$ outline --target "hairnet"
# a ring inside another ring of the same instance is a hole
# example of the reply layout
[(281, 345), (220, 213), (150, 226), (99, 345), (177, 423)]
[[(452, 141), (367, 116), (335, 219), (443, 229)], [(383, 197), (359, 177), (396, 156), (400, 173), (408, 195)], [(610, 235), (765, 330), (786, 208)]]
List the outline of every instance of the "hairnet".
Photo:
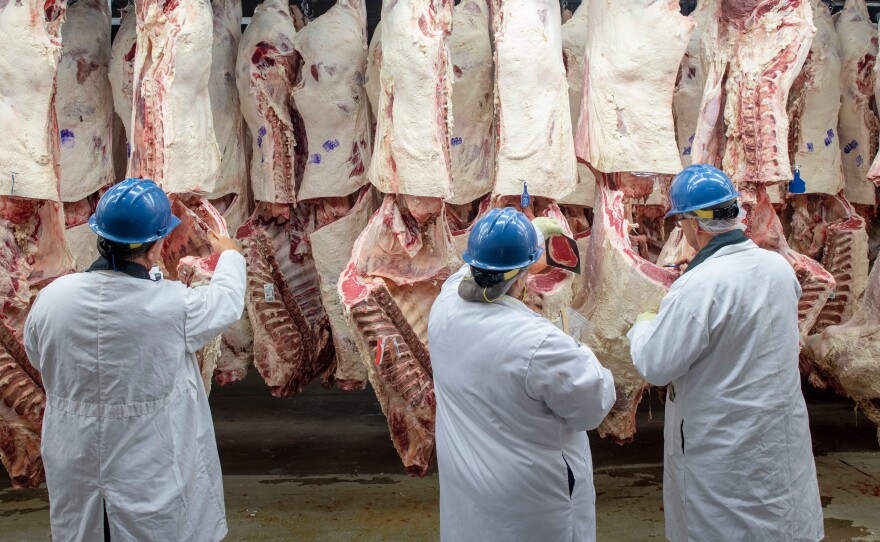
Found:
[(102, 237), (98, 237), (97, 242), (97, 248), (100, 255), (108, 259), (118, 258), (120, 260), (131, 261), (147, 253), (156, 242), (143, 243), (132, 248), (131, 245), (111, 241)]
[(474, 277), (474, 268), (471, 268), (461, 282), (458, 291), (460, 297), (466, 301), (490, 303), (495, 301), (507, 293), (515, 282), (529, 270), (528, 266), (515, 271), (509, 278), (505, 279), (501, 282), (487, 286), (482, 286), (478, 284)]

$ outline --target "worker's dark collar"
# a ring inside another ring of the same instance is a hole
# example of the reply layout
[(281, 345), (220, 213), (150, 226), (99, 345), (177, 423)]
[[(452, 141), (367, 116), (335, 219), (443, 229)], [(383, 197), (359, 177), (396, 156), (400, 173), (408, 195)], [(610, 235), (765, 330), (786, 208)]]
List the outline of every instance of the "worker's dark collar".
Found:
[(688, 265), (684, 272), (687, 273), (713, 255), (722, 248), (731, 245), (742, 243), (748, 239), (742, 230), (735, 229), (716, 236), (702, 249), (695, 256)]
[(117, 271), (128, 275), (135, 278), (152, 280), (147, 268), (137, 263), (116, 258), (116, 263), (115, 270), (112, 262), (103, 256), (100, 256), (87, 270), (87, 272), (94, 271)]

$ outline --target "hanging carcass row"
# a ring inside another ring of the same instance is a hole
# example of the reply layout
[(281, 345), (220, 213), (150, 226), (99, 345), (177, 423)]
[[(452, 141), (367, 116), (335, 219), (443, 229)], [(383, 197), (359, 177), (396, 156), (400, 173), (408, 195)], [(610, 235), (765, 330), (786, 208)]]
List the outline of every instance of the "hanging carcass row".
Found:
[[(0, 125), (6, 135), (0, 143), (0, 162), (5, 167), (0, 179), (0, 461), (7, 470), (15, 487), (37, 487), (44, 479), (40, 451), (40, 431), (45, 398), (40, 377), (28, 361), (21, 344), (24, 320), (37, 291), (59, 276), (73, 271), (75, 261), (66, 246), (59, 180), (60, 141), (56, 113), (56, 75), (61, 49), (60, 29), (64, 18), (66, 2), (7, 2), (0, 7), (0, 37), (3, 53), (0, 57)], [(33, 59), (27, 70), (22, 68), (21, 61), (25, 58)]]

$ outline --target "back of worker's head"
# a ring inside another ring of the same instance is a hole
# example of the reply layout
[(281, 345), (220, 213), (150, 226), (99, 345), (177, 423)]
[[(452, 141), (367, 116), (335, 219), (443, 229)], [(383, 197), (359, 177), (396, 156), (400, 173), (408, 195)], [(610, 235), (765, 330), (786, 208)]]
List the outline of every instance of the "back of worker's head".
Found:
[(741, 220), (741, 210), (736, 202), (739, 194), (730, 178), (719, 169), (707, 164), (694, 164), (681, 171), (673, 180), (670, 190), (671, 209), (666, 216), (679, 215), (684, 218), (695, 218), (699, 229), (711, 235), (716, 235), (744, 227)]
[(471, 301), (493, 301), (505, 294), (518, 279), (527, 272), (529, 267), (539, 260), (543, 252), (543, 239), (526, 215), (512, 208), (491, 209), (483, 218), (474, 224), (468, 239), (468, 246), (462, 257), (471, 269), (470, 277), (463, 281), (458, 293), (465, 299)]
[(172, 214), (169, 198), (153, 180), (128, 178), (108, 189), (100, 199), (95, 212), (89, 219), (90, 228), (98, 235), (98, 250), (101, 255), (112, 260), (134, 260), (146, 254), (155, 243), (166, 236), (180, 224), (180, 220)]

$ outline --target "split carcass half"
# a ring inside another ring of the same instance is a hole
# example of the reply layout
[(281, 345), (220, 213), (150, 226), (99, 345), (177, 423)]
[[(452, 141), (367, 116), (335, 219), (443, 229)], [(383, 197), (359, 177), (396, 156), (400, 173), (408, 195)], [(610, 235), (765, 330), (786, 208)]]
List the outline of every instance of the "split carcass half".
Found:
[(207, 0), (184, 0), (169, 4), (158, 0), (138, 0), (135, 5), (137, 20), (137, 38), (134, 64), (131, 154), (128, 174), (132, 177), (152, 179), (170, 194), (185, 193), (208, 194), (214, 190), (220, 165), (220, 155), (214, 129), (209, 90), (213, 20), (210, 4)]
[(565, 69), (562, 56), (560, 5), (554, 0), (490, 0), (495, 51), (496, 164), (494, 193), (501, 196), (518, 195), (523, 192), (523, 183), (527, 181), (530, 194), (559, 200), (573, 191), (577, 183), (577, 164), (574, 152)]
[(448, 42), (450, 61), (452, 65), (452, 114), (454, 121), (450, 137), (452, 196), (447, 201), (453, 205), (467, 206), (491, 192), (495, 171), (495, 122), (494, 99), (494, 66), (490, 35), (489, 11), (485, 0), (465, 0), (455, 6), (451, 34)]
[(450, 0), (385, 0), (382, 15), (381, 54), (377, 55), (379, 90), (377, 137), (367, 177), (382, 191), (389, 193), (356, 241), (338, 284), (338, 291), (347, 321), (370, 381), (388, 421), (391, 437), (409, 475), (425, 475), (434, 452), (434, 426), (435, 404), (430, 362), (426, 344), (428, 311), (443, 282), (460, 264), (451, 236), (442, 199), (451, 195), (449, 95), (452, 82), (447, 43), (454, 9)]
[(130, 158), (131, 126), (133, 97), (134, 65), (137, 42), (137, 25), (134, 7), (130, 6), (121, 10), (120, 25), (112, 42), (109, 69), (109, 78), (113, 95), (114, 108), (125, 129), (125, 139), (127, 143), (126, 156)]
[[(585, 53), (588, 31), (588, 13), (589, 9), (585, 0), (572, 17), (562, 25), (561, 35), (563, 59), (568, 87), (569, 108), (571, 119), (571, 130), (573, 137), (577, 128), (583, 94), (585, 59)], [(592, 207), (595, 200), (596, 181), (592, 171), (585, 163), (577, 162), (577, 185), (573, 191), (559, 200), (561, 205), (573, 205), (583, 207)]]
[(584, 283), (571, 307), (591, 321), (593, 329), (585, 341), (614, 376), (617, 390), (617, 404), (599, 427), (600, 436), (609, 436), (619, 442), (631, 441), (635, 432), (635, 412), (647, 385), (632, 365), (626, 333), (639, 313), (656, 309), (677, 274), (649, 262), (634, 250), (629, 235), (630, 201), (647, 199), (653, 190), (655, 174), (676, 174), (681, 168), (672, 113), (673, 92), (680, 64), (694, 24), (678, 12), (677, 2), (591, 0), (588, 5), (588, 25), (581, 113), (575, 143), (578, 158), (596, 169), (597, 186), (592, 228), (585, 251)]
[(835, 27), (840, 41), (841, 55), (841, 105), (839, 121), (839, 143), (845, 178), (845, 198), (855, 206), (874, 206), (876, 202), (875, 188), (867, 179), (871, 164), (869, 163), (877, 149), (877, 138), (880, 133), (880, 122), (874, 110), (874, 89), (873, 72), (878, 52), (877, 37), (864, 0), (847, 0), (843, 10), (836, 17)]
[(214, 189), (206, 196), (223, 216), (230, 230), (234, 231), (247, 218), (251, 209), (250, 192), (248, 188), (248, 170), (245, 137), (246, 126), (242, 116), (235, 75), (235, 71), (241, 32), (241, 0), (212, 0), (211, 5), (213, 12), (213, 30), (212, 61), (209, 82), (209, 90), (215, 135), (221, 159)]
[(840, 41), (834, 27), (829, 9), (822, 0), (811, 0), (813, 23), (817, 30), (812, 42), (808, 56), (790, 91), (788, 101), (789, 131), (789, 152), (793, 166), (799, 169), (806, 186), (806, 193), (836, 195), (844, 188), (840, 147), (838, 141), (837, 125), (840, 112), (841, 80), (841, 60)]
[[(822, 333), (807, 338), (801, 354), (809, 366), (817, 368), (818, 374), (810, 380), (821, 387), (830, 385), (838, 392), (855, 400), (869, 418), (880, 428), (880, 347), (880, 273), (880, 267), (875, 262), (861, 304), (851, 319), (844, 324), (828, 326)], [(880, 429), (878, 429), (878, 440), (880, 440)]]
[(300, 60), (294, 49), (295, 27), (287, 2), (279, 0), (266, 0), (257, 7), (252, 18), (241, 39), (236, 66), (236, 78), (242, 113), (247, 123), (252, 143), (251, 170), (251, 187), (256, 201), (292, 204), (296, 202), (296, 191), (302, 179), (306, 156), (304, 147), (296, 142), (302, 139), (302, 119), (293, 105), (292, 91), (299, 69)]
[(114, 114), (112, 92), (108, 75), (111, 49), (110, 37), (111, 21), (109, 4), (102, 0), (80, 0), (68, 8), (62, 30), (62, 54), (58, 69), (56, 109), (60, 134), (60, 175), (61, 197), (65, 210), (67, 243), (75, 257), (78, 271), (87, 268), (97, 257), (96, 237), (86, 222), (98, 201), (98, 191), (114, 183), (115, 177), (113, 157), (113, 124)]
[[(44, 479), (40, 450), (40, 430), (45, 397), (39, 375), (29, 363), (20, 341), (25, 318), (36, 291), (56, 278), (73, 270), (74, 262), (65, 242), (58, 167), (60, 153), (58, 123), (55, 109), (57, 68), (61, 51), (60, 28), (65, 16), (66, 3), (62, 0), (45, 3), (32, 1), (10, 2), (0, 5), (0, 37), (3, 53), (0, 57), (0, 123), (5, 135), (0, 145), (0, 161), (5, 169), (0, 178), (0, 324), (0, 461), (7, 470), (15, 487), (37, 487)], [(29, 59), (26, 70), (22, 68), (22, 59)]]
[(461, 264), (452, 242), (442, 201), (436, 198), (389, 194), (355, 243), (350, 261), (340, 279), (338, 289), (372, 386), (388, 421), (391, 437), (409, 475), (424, 476), (434, 453), (435, 400), (430, 359), (427, 347), (427, 326), (430, 307), (444, 282)]
[(746, 212), (747, 235), (759, 246), (780, 253), (793, 267), (803, 290), (799, 306), (800, 332), (804, 338), (815, 324), (835, 285), (833, 276), (814, 260), (793, 250), (788, 244), (771, 198), (778, 193), (777, 185), (793, 178), (789, 154), (789, 124), (787, 108), (791, 87), (803, 68), (815, 31), (809, 3), (774, 2), (741, 4), (719, 0), (710, 0), (707, 23), (703, 33), (703, 47), (706, 81), (695, 138), (692, 150), (695, 163), (717, 163), (723, 153), (723, 167), (742, 193), (741, 201)]
[(382, 13), (381, 53), (379, 63), (379, 92), (375, 148), (367, 177), (381, 192), (418, 195), (427, 197), (446, 198), (451, 196), (450, 120), (449, 115), (452, 78), (446, 42), (452, 22), (452, 0), (384, 0)]
[(370, 162), (372, 139), (369, 108), (363, 86), (367, 55), (366, 9), (363, 0), (340, 0), (327, 12), (312, 22), (295, 36), (294, 48), (301, 61), (296, 85), (292, 89), (293, 98), (305, 127), (297, 144), (306, 147), (308, 157), (296, 195), (298, 201), (317, 198), (349, 196), (367, 182), (366, 167)]

